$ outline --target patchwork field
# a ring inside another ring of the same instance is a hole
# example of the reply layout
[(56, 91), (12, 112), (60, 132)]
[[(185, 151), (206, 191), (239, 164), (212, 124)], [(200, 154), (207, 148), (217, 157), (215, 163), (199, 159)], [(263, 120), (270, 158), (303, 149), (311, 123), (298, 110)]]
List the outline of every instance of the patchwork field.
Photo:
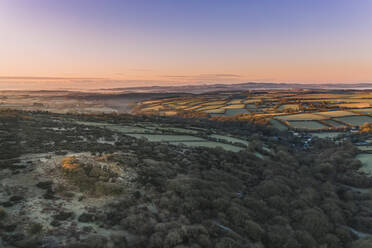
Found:
[[(230, 151), (237, 152), (249, 145), (248, 141), (225, 135), (213, 134), (208, 137), (205, 130), (199, 128), (189, 129), (177, 127), (157, 125), (153, 123), (142, 123), (137, 126), (133, 126), (95, 122), (87, 122), (77, 121), (73, 123), (85, 126), (98, 127), (116, 132), (119, 132), (131, 137), (138, 139), (145, 139), (151, 142), (161, 142), (176, 145), (185, 145), (191, 147), (204, 147), (213, 148), (220, 147), (223, 149)], [(100, 143), (109, 143), (114, 144), (116, 141), (96, 140)], [(200, 134), (205, 135), (202, 137), (207, 137), (206, 139), (199, 136)], [(233, 145), (229, 143), (238, 143), (238, 145)], [(219, 141), (214, 141), (213, 139), (217, 139)]]
[(281, 130), (293, 129), (307, 131), (314, 131), (327, 129), (335, 131), (356, 128), (366, 123), (372, 123), (372, 92), (367, 91), (339, 90), (302, 90), (294, 92), (283, 90), (268, 90), (268, 91), (229, 93), (229, 92), (204, 95), (158, 99), (154, 101), (139, 102), (134, 109), (135, 113), (151, 115), (174, 115), (183, 117), (199, 117), (203, 118), (224, 117), (218, 119), (225, 120), (233, 120), (237, 119), (250, 121), (259, 119), (261, 122)]

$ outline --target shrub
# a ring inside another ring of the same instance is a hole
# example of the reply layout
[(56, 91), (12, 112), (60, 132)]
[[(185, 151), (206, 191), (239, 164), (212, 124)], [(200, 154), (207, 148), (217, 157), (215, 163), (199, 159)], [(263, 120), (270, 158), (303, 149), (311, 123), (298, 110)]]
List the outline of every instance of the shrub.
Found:
[(5, 210), (2, 208), (0, 208), (0, 220), (1, 220), (5, 218), (7, 214)]
[(183, 238), (181, 234), (181, 229), (173, 229), (171, 230), (170, 230), (165, 238), (164, 243), (164, 247), (168, 248), (176, 246), (177, 244), (181, 244), (183, 242)]
[(322, 212), (319, 210), (313, 209), (309, 209), (304, 212), (302, 220), (302, 226), (312, 235), (316, 238), (320, 238), (322, 236), (327, 232), (329, 228), (329, 224), (327, 216)]
[(43, 228), (42, 224), (38, 223), (32, 223), (29, 228), (28, 232), (30, 233), (28, 234), (34, 235), (38, 234), (42, 232)]
[(253, 221), (250, 220), (245, 222), (245, 230), (249, 238), (254, 241), (258, 241), (261, 240), (262, 234), (263, 236), (264, 231), (259, 224), (258, 224)]
[(296, 231), (295, 236), (299, 244), (303, 246), (300, 247), (307, 248), (314, 248), (318, 247), (318, 245), (317, 243), (309, 233), (305, 231)]

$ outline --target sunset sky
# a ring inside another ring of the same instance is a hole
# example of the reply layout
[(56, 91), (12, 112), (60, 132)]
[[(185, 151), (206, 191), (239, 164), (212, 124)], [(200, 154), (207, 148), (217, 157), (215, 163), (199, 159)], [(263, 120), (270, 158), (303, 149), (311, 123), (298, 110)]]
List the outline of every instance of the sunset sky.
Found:
[(351, 83), (372, 82), (372, 0), (162, 0), (0, 0), (0, 89), (8, 88), (97, 87), (117, 87), (174, 84), (260, 82), (335, 83), (342, 82)]

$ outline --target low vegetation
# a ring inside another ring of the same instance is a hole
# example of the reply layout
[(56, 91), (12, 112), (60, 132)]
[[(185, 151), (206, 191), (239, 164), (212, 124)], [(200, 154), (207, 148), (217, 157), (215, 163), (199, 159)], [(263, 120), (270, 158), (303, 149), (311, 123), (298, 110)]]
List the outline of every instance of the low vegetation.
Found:
[[(144, 116), (96, 114), (91, 115), (55, 114), (43, 112), (9, 111), (0, 116), (2, 125), (0, 134), (3, 141), (1, 159), (0, 177), (7, 185), (0, 184), (0, 244), (6, 247), (114, 247), (280, 247), (359, 247), (369, 240), (362, 235), (372, 235), (370, 203), (372, 199), (369, 190), (372, 186), (372, 178), (358, 171), (363, 165), (355, 158), (359, 151), (348, 139), (336, 144), (330, 139), (314, 138), (306, 147), (303, 139), (290, 133), (238, 119), (221, 122), (208, 119), (185, 119), (178, 117)], [(238, 146), (240, 151), (231, 151), (219, 148), (177, 146), (167, 143), (134, 138), (118, 129), (107, 128), (109, 124), (127, 126), (146, 125), (199, 130), (196, 134), (187, 134), (205, 139), (214, 134), (237, 138), (241, 140), (249, 141), (248, 145), (228, 143), (236, 140), (230, 139), (221, 144)], [(88, 121), (103, 125), (85, 125)], [(113, 142), (104, 144), (101, 139)], [(2, 218), (1, 209), (7, 213)]]

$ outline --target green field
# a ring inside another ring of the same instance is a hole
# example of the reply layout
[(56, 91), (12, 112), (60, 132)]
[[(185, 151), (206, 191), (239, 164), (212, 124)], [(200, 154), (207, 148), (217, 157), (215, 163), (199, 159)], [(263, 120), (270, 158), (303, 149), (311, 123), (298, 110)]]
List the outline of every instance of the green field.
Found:
[(372, 108), (366, 108), (364, 109), (352, 109), (352, 111), (354, 111), (368, 114), (372, 114)]
[(297, 120), (319, 120), (326, 119), (327, 117), (319, 115), (318, 115), (311, 113), (305, 113), (301, 114), (297, 114), (289, 115), (278, 116), (275, 118), (286, 121)]
[(282, 105), (278, 108), (280, 111), (291, 110), (299, 110), (299, 104), (285, 104), (283, 105)]
[(243, 104), (237, 104), (233, 105), (228, 105), (222, 108), (227, 109), (244, 109), (245, 107), (245, 105)]
[(225, 113), (223, 114), (226, 116), (234, 116), (240, 114), (248, 114), (249, 112), (245, 109), (226, 109)]
[(289, 129), (288, 128), (287, 126), (283, 124), (279, 121), (275, 119), (270, 119), (269, 121), (271, 125), (275, 128), (276, 128), (281, 131), (285, 131)]
[(358, 116), (350, 116), (337, 118), (337, 120), (341, 121), (348, 124), (352, 126), (360, 126), (364, 124), (365, 123), (372, 123), (372, 117), (366, 116), (356, 115)]
[(238, 152), (242, 150), (243, 148), (237, 146), (233, 146), (233, 145), (216, 142), (210, 141), (206, 141), (202, 142), (198, 141), (189, 141), (191, 142), (185, 141), (176, 141), (172, 142), (168, 142), (171, 144), (176, 145), (183, 145), (191, 147), (200, 147), (215, 148), (220, 147), (227, 151)]
[(341, 132), (318, 132), (314, 133), (311, 133), (311, 135), (319, 138), (331, 138), (329, 139), (335, 138), (341, 134), (344, 134)]
[(188, 135), (173, 135), (145, 134), (128, 134), (129, 136), (137, 138), (145, 138), (151, 142), (164, 142), (183, 141), (205, 141), (205, 139), (199, 137)]
[(359, 169), (359, 171), (372, 175), (372, 154), (360, 154), (355, 157), (358, 159), (362, 162), (363, 166)]
[(372, 146), (357, 146), (359, 150), (364, 151), (372, 151)]
[(346, 127), (346, 125), (341, 123), (339, 123), (333, 120), (329, 119), (330, 120), (323, 120), (325, 123), (330, 125), (335, 128), (341, 128)]
[(313, 130), (324, 129), (328, 127), (316, 121), (289, 121), (291, 127), (298, 129)]
[(247, 146), (249, 145), (249, 141), (244, 140), (236, 138), (229, 136), (213, 134), (209, 136), (216, 139), (222, 140), (233, 143), (240, 143)]
[(337, 117), (348, 116), (359, 115), (348, 111), (327, 111), (325, 112), (318, 112), (315, 114), (323, 115), (329, 117)]

